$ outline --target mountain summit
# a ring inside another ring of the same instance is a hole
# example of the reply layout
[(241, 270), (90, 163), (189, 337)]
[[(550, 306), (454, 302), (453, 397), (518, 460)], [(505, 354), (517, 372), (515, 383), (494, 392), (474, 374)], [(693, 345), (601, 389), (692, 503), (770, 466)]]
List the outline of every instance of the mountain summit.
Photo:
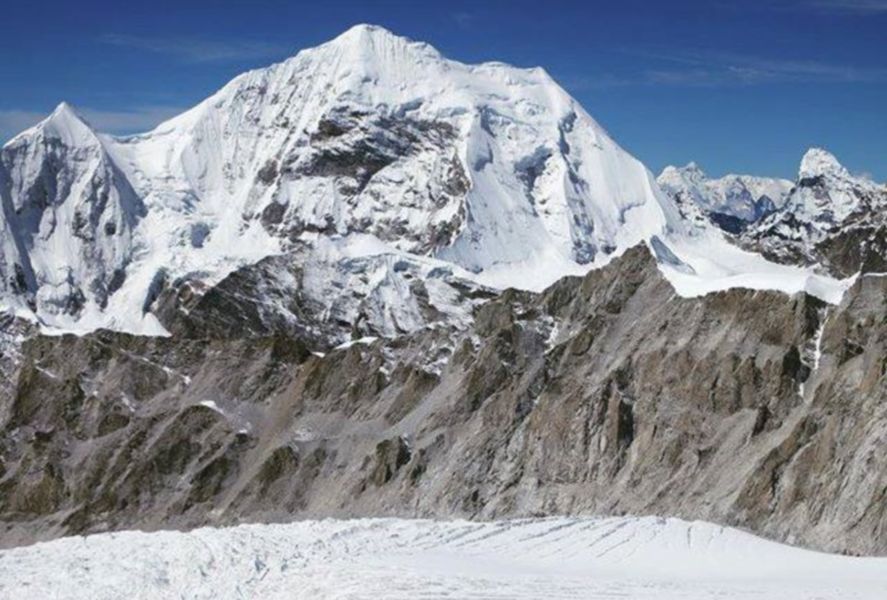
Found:
[(803, 157), (800, 165), (798, 178), (801, 180), (824, 176), (848, 177), (849, 174), (846, 169), (842, 166), (834, 155), (823, 149), (819, 148), (812, 148), (807, 151)]
[(809, 149), (802, 159), (797, 182), (780, 210), (774, 212), (748, 232), (748, 247), (764, 254), (773, 259), (788, 263), (817, 265), (835, 275), (848, 277), (860, 272), (887, 271), (887, 188), (866, 178), (853, 176), (831, 153), (819, 148)]
[[(302, 297), (313, 299), (320, 313), (373, 314), (380, 332), (403, 331), (427, 322), (427, 311), (414, 304), (415, 282), (402, 279), (407, 270), (424, 282), (430, 272), (494, 288), (542, 289), (563, 276), (602, 266), (637, 243), (648, 243), (681, 293), (696, 294), (733, 285), (738, 276), (751, 287), (779, 287), (790, 293), (806, 287), (810, 271), (774, 265), (738, 249), (706, 223), (688, 221), (643, 165), (627, 153), (542, 69), (521, 69), (498, 63), (467, 65), (446, 59), (433, 48), (370, 25), (357, 25), (331, 41), (272, 66), (244, 73), (192, 109), (145, 134), (118, 138), (97, 134), (65, 103), (41, 124), (9, 142), (0, 155), (1, 227), (10, 233), (3, 249), (1, 294), (5, 302), (51, 326), (73, 331), (105, 327), (145, 333), (163, 333), (157, 302), (187, 287), (193, 291), (210, 289), (233, 272), (272, 256), (289, 256), (309, 273), (298, 277)], [(421, 293), (436, 311), (453, 316), (452, 280)], [(841, 284), (823, 281), (815, 288), (830, 299), (840, 296)], [(362, 275), (354, 279), (343, 262), (360, 258)], [(341, 287), (325, 288), (331, 277)]]

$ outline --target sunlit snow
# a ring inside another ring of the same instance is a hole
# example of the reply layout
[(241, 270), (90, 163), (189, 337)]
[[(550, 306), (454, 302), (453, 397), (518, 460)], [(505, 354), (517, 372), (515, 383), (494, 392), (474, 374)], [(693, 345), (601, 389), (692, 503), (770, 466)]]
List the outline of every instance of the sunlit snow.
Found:
[(615, 598), (648, 599), (881, 600), (887, 596), (887, 558), (857, 558), (816, 553), (778, 544), (736, 530), (707, 523), (674, 519), (617, 517), (613, 518), (559, 518), (476, 523), (461, 521), (420, 521), (389, 519), (304, 521), (286, 525), (252, 525), (221, 529), (199, 529), (191, 532), (121, 533), (76, 537), (0, 552), (0, 596), (12, 600), (42, 598), (72, 599), (153, 598), (226, 599), (231, 598), (296, 599), (531, 598), (596, 599)]

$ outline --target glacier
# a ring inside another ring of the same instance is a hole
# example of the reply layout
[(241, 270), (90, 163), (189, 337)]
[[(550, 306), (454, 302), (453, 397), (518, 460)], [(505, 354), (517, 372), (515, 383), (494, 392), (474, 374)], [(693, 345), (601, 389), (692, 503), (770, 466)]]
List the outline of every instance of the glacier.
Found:
[(217, 599), (238, 598), (380, 598), (453, 597), (466, 599), (564, 598), (704, 599), (779, 598), (783, 600), (879, 600), (887, 595), (887, 559), (822, 554), (771, 542), (741, 531), (704, 522), (652, 517), (556, 517), (487, 522), (373, 519), (305, 521), (282, 525), (244, 525), (222, 529), (204, 528), (186, 532), (123, 532), (66, 538), (0, 552), (0, 595), (8, 599), (43, 597), (92, 599), (178, 597)]

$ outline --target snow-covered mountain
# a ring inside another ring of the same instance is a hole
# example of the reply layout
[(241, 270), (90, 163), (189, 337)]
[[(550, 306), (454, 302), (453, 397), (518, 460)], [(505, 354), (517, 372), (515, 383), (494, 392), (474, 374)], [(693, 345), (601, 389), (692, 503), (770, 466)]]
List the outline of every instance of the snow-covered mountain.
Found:
[(682, 168), (666, 167), (657, 179), (657, 184), (671, 197), (686, 220), (704, 227), (711, 223), (728, 233), (733, 241), (741, 247), (780, 263), (811, 267), (835, 277), (850, 277), (860, 272), (887, 271), (887, 186), (876, 183), (865, 177), (852, 175), (831, 153), (819, 148), (812, 148), (803, 156), (796, 182), (740, 175), (730, 175), (711, 181), (694, 162)]
[(290, 239), (373, 235), (391, 251), (444, 260), (493, 285), (545, 286), (567, 272), (577, 272), (668, 228), (680, 228), (679, 215), (661, 196), (645, 167), (626, 153), (541, 69), (518, 69), (500, 64), (469, 66), (446, 60), (430, 47), (370, 26), (357, 26), (332, 41), (279, 64), (242, 75), (195, 108), (143, 135), (120, 139), (97, 134), (67, 104), (3, 148), (5, 228), (16, 231), (4, 253), (4, 295), (32, 308), (47, 324), (88, 328), (100, 325), (144, 331), (160, 329), (147, 310), (158, 284), (196, 272), (209, 285), (239, 266), (286, 250)]
[[(441, 284), (425, 291), (434, 314), (467, 313), (453, 290), (466, 285), (541, 289), (561, 277), (601, 266), (637, 243), (648, 242), (681, 294), (696, 294), (737, 285), (795, 291), (806, 289), (834, 302), (847, 285), (813, 275), (811, 269), (777, 265), (731, 244), (716, 227), (686, 219), (644, 166), (618, 146), (592, 117), (541, 69), (521, 69), (498, 63), (466, 65), (443, 58), (435, 49), (373, 26), (358, 25), (331, 41), (278, 64), (240, 75), (199, 105), (146, 134), (119, 138), (99, 134), (64, 103), (46, 120), (9, 142), (0, 152), (3, 302), (51, 327), (80, 331), (103, 327), (142, 333), (164, 333), (155, 305), (161, 296), (202, 293), (236, 270), (272, 255), (288, 256), (297, 246), (301, 266), (338, 256), (334, 271), (357, 273), (348, 286), (318, 286), (302, 280), (301, 269), (287, 286), (330, 315), (342, 304), (362, 304), (357, 313), (383, 315), (373, 332), (409, 330), (428, 321), (414, 310), (396, 323), (395, 310), (415, 293), (409, 278), (416, 272), (440, 274)], [(735, 214), (752, 209), (736, 201)]]
[(3, 147), (0, 157), (0, 194), (2, 198), (0, 271), (2, 275), (0, 286), (6, 302), (18, 302), (40, 314), (62, 314), (79, 315), (104, 310), (125, 281), (128, 265), (137, 251), (135, 230), (146, 213), (143, 203), (107, 152), (107, 144), (84, 123), (69, 105), (62, 103), (45, 121), (16, 137)]
[(782, 207), (749, 229), (744, 236), (748, 246), (764, 253), (775, 260), (805, 264), (818, 264), (836, 274), (845, 276), (861, 271), (884, 271), (887, 249), (887, 186), (849, 173), (833, 155), (822, 149), (814, 148), (807, 152), (801, 162), (797, 182)]
[(697, 164), (692, 162), (684, 167), (667, 166), (657, 178), (657, 183), (676, 203), (684, 216), (696, 222), (708, 220), (725, 231), (735, 235), (783, 206), (793, 186), (791, 181), (780, 179), (730, 174), (718, 179), (709, 179)]

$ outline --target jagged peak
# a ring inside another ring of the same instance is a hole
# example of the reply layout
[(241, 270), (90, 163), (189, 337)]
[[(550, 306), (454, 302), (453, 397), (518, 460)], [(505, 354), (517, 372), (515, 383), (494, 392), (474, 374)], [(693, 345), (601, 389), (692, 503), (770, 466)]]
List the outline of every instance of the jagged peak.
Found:
[(72, 105), (63, 101), (52, 112), (48, 117), (33, 127), (21, 133), (8, 142), (7, 146), (13, 145), (19, 141), (41, 134), (44, 138), (60, 140), (65, 146), (73, 147), (93, 146), (100, 143), (92, 127), (78, 112)]
[(701, 167), (695, 161), (691, 161), (685, 165), (681, 170), (695, 172), (704, 173)]
[(670, 165), (665, 167), (657, 178), (660, 182), (672, 180), (678, 177), (698, 183), (708, 183), (712, 185), (724, 184), (761, 185), (773, 184), (789, 188), (793, 182), (784, 178), (760, 176), (738, 173), (728, 173), (718, 177), (710, 178), (697, 162), (692, 161), (683, 166)]
[(840, 163), (834, 155), (822, 148), (814, 147), (807, 151), (802, 159), (799, 171), (799, 180), (808, 179), (828, 175), (849, 176), (848, 172)]
[(671, 165), (665, 167), (657, 178), (660, 183), (674, 183), (678, 181), (690, 182), (700, 184), (708, 179), (706, 174), (696, 162), (692, 161), (682, 167)]

